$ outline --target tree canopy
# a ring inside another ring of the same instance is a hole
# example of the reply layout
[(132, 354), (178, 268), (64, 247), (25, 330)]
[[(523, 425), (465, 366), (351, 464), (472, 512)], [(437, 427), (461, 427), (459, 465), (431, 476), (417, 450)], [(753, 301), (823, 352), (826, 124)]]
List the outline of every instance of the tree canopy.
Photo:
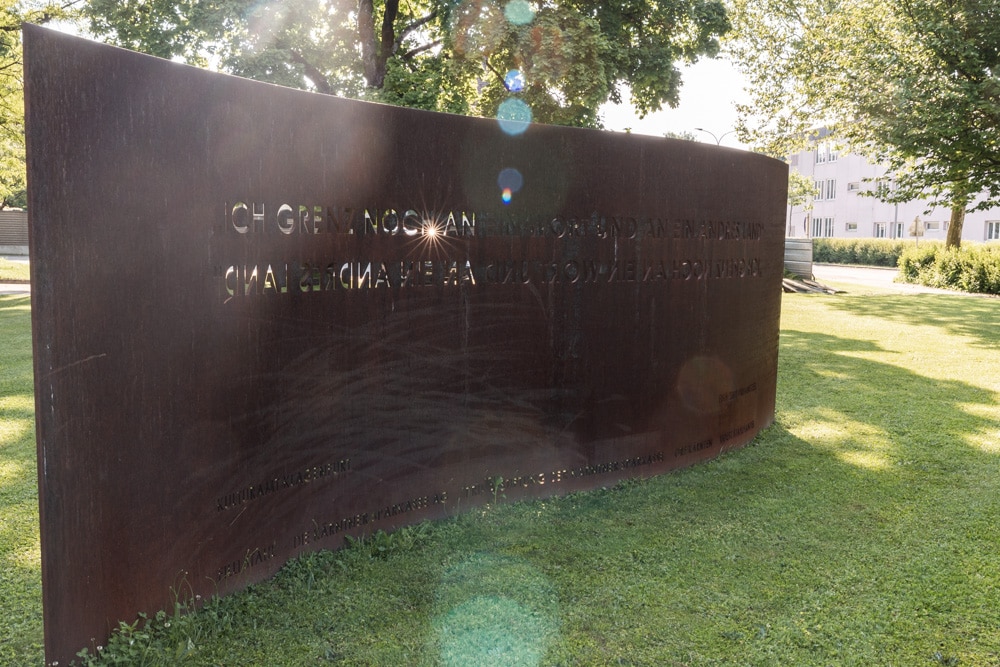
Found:
[(681, 81), (678, 65), (718, 54), (720, 36), (730, 28), (722, 0), (627, 0), (611, 3), (594, 0), (510, 0), (504, 4), (482, 0), (285, 0), (268, 4), (250, 0), (89, 0), (85, 10), (92, 32), (122, 46), (199, 65), (214, 60), (221, 69), (242, 76), (322, 92), (440, 111), (491, 116), (513, 95), (529, 108), (534, 120), (567, 125), (598, 126), (597, 108), (607, 100), (620, 101), (623, 86), (631, 90), (631, 101), (641, 115), (678, 102)]
[(846, 147), (888, 167), (893, 181), (874, 192), (881, 200), (902, 202), (926, 197), (953, 210), (947, 245), (959, 246), (965, 211), (1000, 206), (1000, 5), (991, 0), (733, 0), (734, 35), (731, 48), (736, 61), (748, 78), (751, 102), (742, 108), (741, 134), (770, 154), (786, 156), (801, 147), (818, 124), (826, 126)]
[(62, 14), (62, 9), (49, 6), (27, 6), (15, 0), (0, 0), (0, 208), (25, 206), (26, 195), (22, 54), (20, 35), (21, 23), (26, 20), (42, 23)]
[(17, 0), (0, 0), (0, 208), (23, 207), (26, 203), (26, 186), (22, 52), (20, 31), (23, 22), (42, 24), (55, 20), (68, 18), (71, 12), (67, 6), (41, 2), (21, 2)]
[(24, 205), (26, 187), (23, 94), (23, 81), (21, 63), (20, 25), (21, 19), (17, 3), (6, 0), (0, 0), (0, 208)]

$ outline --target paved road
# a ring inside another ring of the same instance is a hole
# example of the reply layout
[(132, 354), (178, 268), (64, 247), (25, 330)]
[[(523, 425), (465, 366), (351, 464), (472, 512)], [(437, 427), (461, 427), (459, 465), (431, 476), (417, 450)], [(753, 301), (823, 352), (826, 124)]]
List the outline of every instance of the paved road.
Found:
[(25, 295), (30, 294), (30, 286), (26, 284), (16, 283), (0, 283), (0, 296), (5, 295)]

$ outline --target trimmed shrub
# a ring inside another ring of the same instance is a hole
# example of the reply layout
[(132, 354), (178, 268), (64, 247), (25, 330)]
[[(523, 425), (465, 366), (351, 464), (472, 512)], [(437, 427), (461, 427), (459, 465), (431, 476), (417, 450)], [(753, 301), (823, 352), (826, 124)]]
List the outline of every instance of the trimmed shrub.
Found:
[(946, 249), (940, 245), (907, 249), (900, 258), (899, 263), (901, 281), (975, 293), (1000, 294), (1000, 244), (974, 244), (966, 242), (960, 249)]
[[(912, 242), (900, 240), (878, 239), (853, 239), (813, 238), (813, 261), (820, 263), (845, 264), (853, 264), (871, 266), (894, 267), (898, 265), (899, 258), (905, 250), (914, 246)], [(929, 243), (925, 243), (920, 246), (922, 248)]]
[(919, 276), (934, 264), (935, 258), (941, 248), (935, 244), (926, 244), (918, 247), (912, 247), (903, 252), (898, 261), (899, 273), (900, 280), (904, 282), (919, 283)]

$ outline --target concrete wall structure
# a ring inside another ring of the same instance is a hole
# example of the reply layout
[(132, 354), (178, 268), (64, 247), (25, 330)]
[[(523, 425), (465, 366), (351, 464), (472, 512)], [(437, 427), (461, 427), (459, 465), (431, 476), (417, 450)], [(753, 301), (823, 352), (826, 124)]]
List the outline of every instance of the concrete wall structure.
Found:
[(11, 255), (28, 255), (29, 248), (27, 211), (18, 209), (0, 210), (0, 254)]

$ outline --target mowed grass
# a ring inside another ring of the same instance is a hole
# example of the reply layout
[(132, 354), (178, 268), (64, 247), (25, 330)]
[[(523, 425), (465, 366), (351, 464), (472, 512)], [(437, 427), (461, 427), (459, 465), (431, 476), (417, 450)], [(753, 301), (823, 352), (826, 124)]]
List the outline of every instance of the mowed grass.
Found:
[(0, 282), (29, 282), (30, 278), (30, 270), (28, 262), (11, 261), (0, 257)]
[[(277, 577), (186, 616), (162, 615), (101, 652), (92, 664), (301, 665), (998, 665), (1000, 655), (1000, 300), (947, 295), (849, 294), (784, 296), (777, 422), (744, 449), (675, 474), (545, 501), (498, 505), (373, 539), (342, 552), (313, 554), (288, 565)], [(37, 548), (26, 300), (0, 297), (2, 352), (0, 458), (3, 506), (0, 664), (41, 664)]]
[(0, 665), (42, 665), (41, 585), (34, 417), (30, 301), (28, 297), (0, 296)]

